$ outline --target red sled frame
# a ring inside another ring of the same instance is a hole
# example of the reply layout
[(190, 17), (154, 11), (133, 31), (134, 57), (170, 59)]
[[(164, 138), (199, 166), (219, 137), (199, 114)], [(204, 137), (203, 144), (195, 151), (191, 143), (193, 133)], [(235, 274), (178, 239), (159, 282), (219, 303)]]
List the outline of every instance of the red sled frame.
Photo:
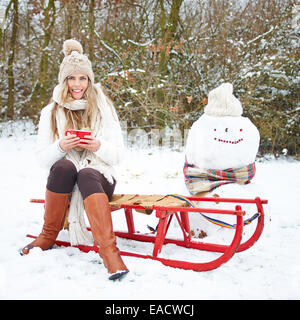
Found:
[[(111, 211), (115, 211), (124, 209), (128, 232), (115, 231), (115, 235), (118, 237), (145, 242), (150, 242), (154, 243), (152, 255), (148, 255), (124, 251), (120, 251), (121, 255), (154, 260), (159, 261), (167, 266), (188, 270), (199, 271), (209, 271), (217, 268), (230, 259), (236, 252), (240, 252), (248, 249), (254, 245), (261, 235), (264, 227), (264, 216), (263, 204), (267, 204), (268, 200), (263, 200), (258, 197), (254, 199), (220, 198), (210, 197), (186, 197), (189, 201), (214, 202), (224, 202), (236, 204), (234, 210), (228, 210), (197, 207), (198, 208), (188, 207), (173, 207), (153, 206), (152, 210), (156, 212), (156, 216), (159, 220), (157, 228), (156, 234), (142, 234), (135, 231), (133, 212), (134, 209), (147, 209), (139, 205), (134, 205), (122, 204), (118, 209), (112, 208)], [(188, 212), (216, 214), (226, 214), (236, 216), (236, 220), (235, 233), (232, 241), (229, 245), (225, 245), (201, 242), (192, 240)], [(159, 257), (164, 245), (170, 243), (183, 247), (213, 252), (222, 253), (222, 255), (212, 261), (201, 263), (170, 259)], [(241, 244), (244, 222), (243, 218), (246, 213), (242, 209), (240, 204), (254, 204), (259, 214), (256, 227), (251, 237)], [(174, 239), (166, 237), (171, 221), (175, 215), (183, 234), (183, 239)], [(98, 252), (98, 248), (95, 243), (93, 246), (82, 245), (74, 246), (85, 252), (93, 251)], [(59, 246), (71, 246), (70, 242), (64, 241), (56, 240), (55, 244)], [(33, 199), (30, 202), (43, 203), (45, 200)], [(36, 238), (35, 236), (28, 234), (27, 237)]]

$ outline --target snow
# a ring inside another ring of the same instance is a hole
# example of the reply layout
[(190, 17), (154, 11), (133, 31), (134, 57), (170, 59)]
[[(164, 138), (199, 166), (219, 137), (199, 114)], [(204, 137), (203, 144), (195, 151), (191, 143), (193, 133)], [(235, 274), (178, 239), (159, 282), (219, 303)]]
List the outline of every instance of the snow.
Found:
[[(188, 300), (193, 299), (300, 299), (300, 258), (299, 254), (300, 232), (300, 216), (298, 199), (300, 192), (300, 162), (285, 158), (277, 160), (271, 157), (257, 161), (257, 174), (247, 189), (240, 189), (233, 186), (227, 186), (226, 192), (220, 189), (220, 194), (228, 192), (241, 193), (243, 197), (259, 192), (260, 198), (268, 199), (269, 204), (265, 206), (266, 214), (266, 224), (262, 236), (253, 247), (243, 252), (237, 253), (226, 263), (217, 269), (206, 272), (188, 271), (167, 267), (156, 261), (127, 257), (123, 258), (131, 272), (121, 281), (113, 282), (108, 279), (106, 270), (97, 253), (84, 253), (75, 248), (58, 247), (43, 252), (38, 248), (33, 249), (28, 256), (20, 256), (18, 250), (31, 241), (25, 234), (38, 234), (42, 228), (43, 205), (29, 203), (29, 198), (43, 198), (47, 174), (38, 167), (33, 153), (36, 137), (28, 126), (15, 131), (12, 137), (5, 133), (4, 127), (0, 127), (3, 135), (0, 139), (1, 213), (0, 238), (0, 299), (135, 299), (139, 300), (172, 299)], [(119, 179), (115, 193), (160, 193), (165, 194), (172, 193), (187, 194), (183, 180), (182, 168), (184, 160), (184, 153), (165, 149), (152, 149), (139, 150), (129, 149), (123, 163), (118, 167)], [(214, 257), (217, 254), (167, 245), (160, 256), (199, 261)], [(121, 250), (131, 250), (143, 253), (151, 252), (152, 245), (118, 238), (118, 245)], [(230, 230), (220, 228), (203, 221), (203, 228), (208, 231), (208, 240), (227, 239)], [(147, 231), (146, 225), (156, 226), (157, 220), (154, 215), (147, 216), (140, 213), (134, 213), (136, 218), (136, 229)], [(125, 229), (125, 220), (120, 211), (112, 213), (115, 229)], [(170, 230), (172, 234), (177, 234), (178, 228), (175, 223)], [(59, 234), (59, 239), (67, 239), (67, 233), (63, 231)], [(245, 233), (252, 229), (252, 225), (245, 227)]]
[(193, 164), (200, 168), (207, 169), (217, 169), (221, 170), (229, 168), (240, 168), (254, 162), (258, 150), (260, 137), (258, 130), (249, 118), (241, 116), (228, 116), (216, 117), (203, 114), (198, 120), (194, 122), (188, 136), (187, 143), (187, 161), (191, 164)]

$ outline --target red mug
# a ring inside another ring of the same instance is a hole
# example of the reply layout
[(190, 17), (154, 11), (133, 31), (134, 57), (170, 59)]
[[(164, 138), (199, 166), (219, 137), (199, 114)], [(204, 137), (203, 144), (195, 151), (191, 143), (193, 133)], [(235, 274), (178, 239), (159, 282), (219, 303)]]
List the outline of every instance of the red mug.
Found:
[[(69, 134), (67, 133), (74, 134), (81, 139), (84, 139), (84, 136), (89, 135), (91, 135), (92, 132), (90, 131), (82, 130), (70, 129), (72, 130), (67, 130), (65, 133), (65, 135)], [(81, 143), (85, 143), (87, 142), (83, 142)]]

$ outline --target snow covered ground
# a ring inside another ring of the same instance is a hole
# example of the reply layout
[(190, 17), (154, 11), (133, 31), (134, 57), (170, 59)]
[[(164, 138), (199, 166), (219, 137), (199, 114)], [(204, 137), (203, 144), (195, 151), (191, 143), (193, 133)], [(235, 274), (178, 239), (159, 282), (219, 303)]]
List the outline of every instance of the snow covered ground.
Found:
[[(17, 251), (30, 241), (25, 234), (39, 234), (42, 225), (43, 205), (29, 203), (29, 198), (43, 198), (47, 174), (38, 167), (34, 155), (35, 135), (29, 135), (31, 127), (21, 127), (10, 136), (1, 126), (2, 136), (0, 140), (0, 176), (1, 214), (0, 237), (0, 299), (138, 299), (198, 300), (206, 299), (300, 299), (300, 211), (299, 206), (300, 182), (300, 162), (287, 159), (276, 160), (272, 158), (257, 161), (257, 173), (252, 183), (243, 189), (227, 186), (227, 193), (220, 190), (220, 195), (228, 194), (232, 192), (232, 196), (252, 197), (257, 195), (270, 201), (266, 208), (266, 225), (260, 240), (251, 249), (236, 254), (226, 263), (219, 268), (208, 272), (194, 272), (167, 267), (156, 261), (125, 257), (124, 260), (130, 270), (128, 276), (120, 282), (108, 281), (106, 270), (95, 252), (84, 253), (75, 248), (55, 248), (44, 252), (36, 248), (27, 256), (21, 257)], [(122, 164), (118, 167), (119, 179), (115, 193), (172, 193), (187, 194), (183, 181), (182, 168), (185, 154), (166, 149), (160, 150), (129, 150)], [(200, 261), (213, 258), (216, 254), (178, 248), (174, 245), (167, 245), (162, 253), (163, 257)], [(203, 220), (203, 228), (209, 235), (203, 241), (220, 241), (229, 238), (233, 231), (214, 226)], [(150, 253), (152, 245), (117, 238), (120, 250), (132, 250), (143, 253)], [(136, 213), (137, 230), (147, 231), (146, 224), (156, 226), (157, 221), (155, 217)], [(125, 218), (118, 212), (114, 212), (113, 217), (115, 229), (125, 229)], [(170, 232), (176, 234), (179, 227), (175, 224), (171, 226)], [(58, 237), (67, 240), (67, 233), (63, 230)], [(245, 227), (245, 236), (251, 231), (252, 225)]]

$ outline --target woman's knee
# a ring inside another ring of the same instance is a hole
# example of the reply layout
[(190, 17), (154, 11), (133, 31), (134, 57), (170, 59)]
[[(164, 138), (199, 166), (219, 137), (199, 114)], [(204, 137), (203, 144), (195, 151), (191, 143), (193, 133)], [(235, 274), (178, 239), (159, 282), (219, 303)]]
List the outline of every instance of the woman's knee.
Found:
[(62, 159), (58, 161), (51, 167), (50, 172), (47, 183), (47, 188), (51, 191), (59, 193), (67, 193), (72, 191), (77, 178), (77, 170), (74, 164), (70, 161), (65, 159)]
[(84, 168), (79, 171), (77, 175), (78, 184), (81, 184), (88, 180), (88, 181), (93, 180), (98, 180), (99, 178), (99, 173), (95, 169), (89, 168)]
[(75, 165), (69, 160), (65, 159), (61, 159), (54, 163), (50, 170), (50, 172), (54, 171), (55, 172), (58, 174), (63, 174), (67, 175), (74, 174), (76, 175), (77, 171)]
[(86, 168), (84, 169), (83, 169), (78, 172), (77, 181), (78, 186), (83, 198), (84, 199), (90, 195), (94, 193), (106, 193), (109, 199), (110, 199), (113, 193), (115, 184), (110, 184), (102, 174), (98, 171), (94, 169), (90, 168)]
[(78, 187), (82, 195), (83, 199), (94, 193), (103, 193), (104, 191), (100, 182), (99, 177), (99, 172), (93, 169), (89, 168), (84, 168), (78, 172), (77, 181)]

